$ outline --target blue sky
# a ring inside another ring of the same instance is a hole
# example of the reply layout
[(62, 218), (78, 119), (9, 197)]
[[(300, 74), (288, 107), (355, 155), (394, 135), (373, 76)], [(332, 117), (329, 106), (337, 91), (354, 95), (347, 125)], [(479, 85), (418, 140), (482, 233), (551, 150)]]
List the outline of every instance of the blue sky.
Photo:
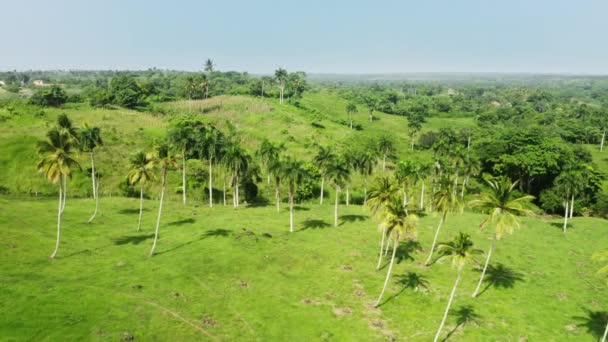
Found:
[(0, 70), (26, 69), (144, 69), (151, 67), (191, 70), (201, 69), (203, 59), (212, 58), (220, 69), (267, 73), (278, 67), (317, 73), (457, 72), (519, 72), (608, 74), (608, 0), (506, 0), (348, 1), (336, 0), (231, 1), (77, 0), (0, 0), (2, 33), (0, 52)]

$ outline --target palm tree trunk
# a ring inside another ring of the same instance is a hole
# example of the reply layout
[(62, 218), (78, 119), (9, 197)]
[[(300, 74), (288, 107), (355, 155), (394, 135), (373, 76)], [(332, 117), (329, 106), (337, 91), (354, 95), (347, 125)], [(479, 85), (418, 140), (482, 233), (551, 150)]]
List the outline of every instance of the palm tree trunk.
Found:
[(440, 230), (444, 222), (446, 217), (446, 213), (444, 213), (441, 218), (437, 228), (436, 231), (428, 257), (425, 263), (426, 266), (430, 265), (430, 264), (435, 246), (439, 235)]
[(187, 202), (186, 191), (186, 161), (185, 150), (184, 148), (182, 155), (182, 188), (183, 198), (183, 202), (184, 206)]
[(239, 178), (237, 174), (235, 181), (236, 181), (235, 187), (236, 201), (236, 209), (237, 207), (238, 209), (240, 200), (239, 195)]
[(324, 194), (324, 183), (325, 179), (323, 174), (322, 176), (321, 184), (320, 197), (320, 202), (321, 206), (323, 204)]
[(602, 135), (600, 146), (600, 152), (603, 152), (605, 140), (606, 132), (606, 128), (604, 128)]
[(335, 198), (334, 215), (334, 227), (337, 227), (338, 225), (338, 210), (339, 196), (339, 192), (340, 192), (339, 188), (336, 188), (335, 194)]
[(349, 194), (349, 186), (347, 186), (346, 189), (346, 205), (349, 206), (350, 197)]
[(270, 186), (271, 176), (269, 172), (267, 175), (267, 196), (270, 201)]
[(563, 232), (566, 233), (567, 229), (568, 220), (569, 212), (569, 204), (567, 199), (565, 202), (565, 210), (564, 219), (563, 228)]
[(209, 196), (209, 206), (212, 207), (213, 207), (213, 190), (212, 186), (213, 184), (213, 180), (212, 175), (213, 177), (212, 168), (212, 160), (210, 157), (209, 162), (209, 182), (208, 186)]
[(387, 239), (386, 244), (384, 255), (386, 257), (390, 248), (390, 244), (391, 240), (389, 239)]
[(608, 324), (607, 322), (606, 328), (603, 335), (601, 342), (606, 342), (608, 335)]
[(290, 233), (294, 232), (293, 231), (294, 219), (294, 196), (293, 192), (294, 190), (290, 187), (289, 199), (290, 215)]
[(385, 172), (386, 164), (386, 153), (384, 153), (383, 156), (383, 158), (382, 171)]
[(424, 208), (424, 203), (425, 187), (425, 183), (423, 179), (421, 187), (420, 208), (421, 212)]
[(278, 184), (276, 184), (275, 193), (276, 206), (277, 212), (280, 212), (280, 185)]
[(61, 210), (63, 214), (67, 200), (67, 176), (63, 176), (63, 200)]
[[(56, 255), (58, 251), (60, 241), (61, 225), (61, 220), (63, 211), (63, 207), (62, 200), (63, 202), (62, 191), (62, 179), (60, 179), (59, 184), (59, 204), (57, 220), (57, 236), (55, 249), (53, 253), (51, 254), (50, 259), (55, 258)], [(60, 177), (63, 178), (63, 176)]]
[(458, 170), (456, 170), (454, 182), (454, 191), (453, 191), (455, 195), (457, 193), (458, 177)]
[(574, 204), (574, 194), (572, 194), (570, 205), (570, 207), (569, 218), (573, 218)]
[(160, 199), (156, 225), (155, 234), (153, 245), (149, 254), (150, 258), (153, 255), (156, 247), (159, 233), (160, 222), (164, 197), (165, 192), (166, 172), (166, 167), (163, 166), (162, 175), (161, 195)]
[(226, 175), (224, 172), (223, 179), (223, 204), (225, 207), (227, 203), (226, 202)]
[(437, 342), (438, 340), (448, 315), (457, 287), (461, 279), (461, 271), (459, 271), (455, 282), (452, 290), (450, 296), (445, 312), (442, 319), (441, 323), (437, 332), (434, 339), (434, 342)]
[(93, 214), (88, 221), (90, 224), (95, 217), (98, 211), (98, 198), (96, 180), (95, 169), (94, 156), (94, 152), (90, 152), (91, 160), (92, 170), (91, 174), (93, 190), (93, 195), (95, 202), (95, 209)]
[(471, 149), (470, 148), (471, 142), (471, 136), (469, 133), (467, 141), (467, 150)]
[(350, 121), (350, 127), (351, 131), (353, 129), (353, 125), (352, 114), (349, 115)]
[(380, 250), (379, 257), (377, 265), (376, 270), (379, 270), (381, 264), (383, 253), (384, 245), (385, 233), (386, 229), (384, 226), (382, 229), (382, 235), (380, 245)]
[(383, 296), (390, 278), (391, 273), (394, 262), (396, 251), (397, 249), (399, 236), (397, 235), (395, 239), (392, 255), (391, 259), (387, 273), (385, 280), (384, 285), (379, 297), (374, 305), (374, 307), (378, 307)]
[(496, 236), (495, 233), (492, 239), (491, 245), (488, 251), (486, 259), (480, 278), (477, 286), (473, 294), (472, 295), (473, 298), (477, 297), (478, 294), (484, 279), (485, 274), (492, 254), (495, 244)]
[(366, 205), (367, 201), (367, 175), (365, 175), (364, 180), (364, 205)]
[(464, 178), (463, 181), (461, 189), (461, 200), (464, 200), (465, 187), (467, 180), (468, 176)]
[(137, 231), (140, 231), (141, 227), (142, 216), (143, 210), (143, 184), (141, 184), (140, 187), (140, 206), (138, 222), (138, 226)]

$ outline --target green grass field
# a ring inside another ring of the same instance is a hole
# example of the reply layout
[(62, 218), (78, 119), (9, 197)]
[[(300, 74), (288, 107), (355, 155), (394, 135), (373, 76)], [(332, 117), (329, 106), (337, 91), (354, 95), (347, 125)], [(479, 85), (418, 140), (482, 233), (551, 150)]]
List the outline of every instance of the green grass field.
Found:
[[(340, 206), (341, 226), (332, 228), (332, 206), (302, 205), (296, 213), (296, 232), (288, 234), (288, 211), (276, 212), (272, 206), (240, 209), (218, 206), (211, 209), (201, 203), (185, 207), (176, 201), (166, 202), (157, 255), (147, 258), (152, 241), (157, 201), (147, 201), (142, 232), (135, 232), (138, 203), (135, 199), (102, 198), (100, 217), (92, 224), (85, 224), (94, 202), (86, 199), (68, 200), (61, 246), (57, 260), (48, 259), (54, 246), (57, 202), (51, 199), (16, 200), (0, 196), (0, 229), (3, 237), (0, 246), (0, 305), (0, 335), (2, 340), (72, 341), (81, 340), (225, 340), (354, 340), (369, 341), (390, 339), (424, 341), (431, 340), (439, 323), (456, 273), (448, 264), (422, 265), (437, 219), (433, 215), (422, 218), (419, 230), (419, 244), (402, 244), (384, 302), (377, 310), (371, 307), (382, 286), (386, 269), (375, 271), (379, 233), (362, 206)], [(592, 253), (605, 248), (607, 228), (604, 220), (575, 217), (566, 236), (560, 229), (560, 219), (528, 218), (520, 230), (500, 241), (492, 262), (495, 267), (480, 298), (470, 298), (480, 272), (468, 268), (456, 297), (451, 314), (444, 333), (452, 341), (595, 341), (603, 330), (608, 308), (608, 291), (603, 280), (595, 275), (598, 265), (589, 260)], [(491, 232), (480, 232), (477, 228), (482, 216), (472, 213), (450, 215), (440, 238), (443, 242), (461, 231), (470, 233), (478, 248), (487, 249)], [(425, 281), (417, 291), (406, 280), (413, 272)]]

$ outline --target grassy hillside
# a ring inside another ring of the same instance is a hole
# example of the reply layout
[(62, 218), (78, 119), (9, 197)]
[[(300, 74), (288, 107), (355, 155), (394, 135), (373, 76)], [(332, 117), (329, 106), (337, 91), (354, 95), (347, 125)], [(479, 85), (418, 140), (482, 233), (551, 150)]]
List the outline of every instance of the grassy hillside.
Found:
[[(91, 225), (86, 224), (93, 200), (68, 200), (62, 243), (57, 260), (47, 259), (54, 245), (55, 200), (14, 200), (0, 197), (0, 230), (3, 236), (0, 246), (0, 305), (0, 334), (2, 340), (181, 340), (349, 340), (372, 341), (389, 339), (427, 341), (435, 334), (456, 274), (449, 264), (423, 265), (438, 217), (422, 217), (418, 244), (402, 244), (384, 303), (377, 310), (370, 307), (381, 289), (387, 267), (375, 272), (379, 234), (374, 223), (360, 206), (341, 207), (341, 226), (332, 229), (332, 206), (302, 206), (296, 213), (296, 233), (288, 234), (288, 212), (275, 213), (273, 206), (234, 210), (227, 207), (183, 206), (174, 200), (166, 203), (157, 256), (146, 257), (152, 242), (157, 201), (147, 201), (142, 232), (135, 232), (138, 201), (124, 198), (101, 198), (101, 216)], [(606, 248), (606, 221), (576, 217), (567, 235), (562, 234), (559, 221), (530, 218), (513, 236), (506, 236), (497, 246), (485, 290), (476, 300), (470, 297), (480, 273), (467, 268), (445, 329), (450, 341), (596, 341), (608, 318), (608, 291), (603, 280), (594, 274), (599, 265), (589, 260), (592, 252)], [(467, 213), (450, 216), (439, 240), (448, 240), (460, 230), (470, 233), (478, 248), (488, 249), (490, 233), (477, 230), (482, 216)], [(419, 286), (407, 279), (423, 278)]]

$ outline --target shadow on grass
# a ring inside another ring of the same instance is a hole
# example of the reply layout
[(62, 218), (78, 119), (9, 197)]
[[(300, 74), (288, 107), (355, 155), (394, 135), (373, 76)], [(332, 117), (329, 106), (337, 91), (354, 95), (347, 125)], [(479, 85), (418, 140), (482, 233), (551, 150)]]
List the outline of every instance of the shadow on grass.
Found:
[(113, 241), (115, 245), (122, 245), (131, 244), (136, 245), (146, 240), (154, 238), (154, 234), (150, 234), (146, 235), (141, 235), (125, 236), (114, 239)]
[(195, 219), (191, 218), (187, 218), (189, 219), (184, 219), (167, 223), (167, 226), (179, 226), (187, 224), (191, 224), (195, 222)]
[(323, 220), (315, 219), (306, 219), (302, 225), (304, 227), (299, 230), (302, 231), (309, 229), (320, 229), (327, 228), (331, 226), (330, 224)]
[[(299, 205), (294, 205), (294, 211), (310, 211), (310, 208), (301, 206)], [(289, 208), (287, 205), (287, 209)]]
[(585, 311), (585, 316), (574, 316), (573, 318), (581, 322), (582, 323), (577, 324), (577, 327), (585, 328), (589, 334), (593, 335), (598, 340), (602, 337), (605, 331), (606, 327), (608, 323), (608, 311), (594, 311), (587, 309), (583, 308), (584, 313)]
[[(559, 229), (563, 231), (563, 222), (551, 222), (550, 225)], [(570, 223), (568, 223), (566, 228), (567, 230), (575, 227)]]
[[(126, 208), (124, 209), (118, 210), (119, 215), (120, 214), (129, 215), (139, 214), (139, 208)], [(143, 208), (142, 210), (143, 212), (147, 212), (151, 210), (147, 208)]]
[(404, 260), (413, 261), (414, 259), (412, 255), (417, 252), (424, 250), (421, 245), (418, 241), (408, 240), (400, 243), (395, 254), (395, 256), (397, 263), (401, 263)]
[(481, 317), (475, 312), (474, 308), (470, 305), (460, 306), (457, 310), (450, 312), (450, 315), (456, 317), (456, 325), (446, 336), (443, 340), (444, 342), (448, 340), (457, 330), (463, 327), (468, 324), (472, 323), (479, 324), (480, 319)]
[(344, 222), (359, 222), (367, 220), (370, 217), (366, 215), (343, 215), (339, 218)]
[(397, 292), (389, 297), (377, 307), (380, 307), (394, 299), (403, 293), (407, 289), (412, 289), (417, 291), (421, 288), (428, 289), (429, 287), (429, 282), (424, 276), (419, 274), (415, 272), (410, 272), (396, 277), (396, 283), (401, 285), (401, 289)]
[(484, 278), (484, 282), (486, 285), (483, 290), (478, 294), (481, 295), (487, 291), (491, 287), (499, 289), (502, 288), (502, 289), (513, 288), (516, 283), (524, 281), (523, 275), (509, 267), (501, 263), (497, 263), (496, 265), (489, 265)]
[(217, 229), (206, 231), (204, 234), (197, 238), (175, 246), (173, 247), (156, 253), (157, 255), (161, 255), (178, 249), (206, 239), (212, 237), (227, 237), (233, 234), (232, 230), (223, 229), (219, 228), (221, 229)]

